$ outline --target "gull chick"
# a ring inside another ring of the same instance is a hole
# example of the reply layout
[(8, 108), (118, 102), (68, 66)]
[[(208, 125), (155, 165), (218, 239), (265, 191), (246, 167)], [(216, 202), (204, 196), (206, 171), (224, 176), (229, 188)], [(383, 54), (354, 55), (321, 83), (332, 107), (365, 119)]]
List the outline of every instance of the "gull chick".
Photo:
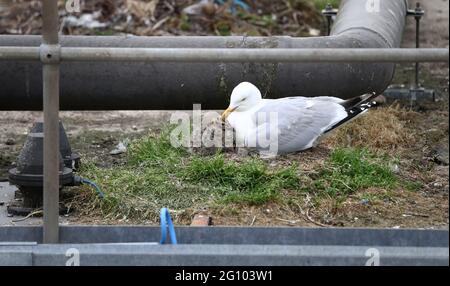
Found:
[[(263, 99), (260, 90), (254, 85), (248, 82), (243, 82), (234, 88), (231, 95), (230, 104), (221, 117), (223, 121), (227, 121), (236, 130), (236, 141), (246, 147), (255, 147), (259, 150), (275, 150), (275, 154), (282, 154), (304, 150), (315, 146), (322, 136), (362, 114), (376, 104), (373, 100), (377, 94), (367, 94), (347, 100), (343, 100), (339, 98), (322, 96), (318, 97), (289, 97), (277, 99)], [(276, 138), (273, 141), (267, 138)]]

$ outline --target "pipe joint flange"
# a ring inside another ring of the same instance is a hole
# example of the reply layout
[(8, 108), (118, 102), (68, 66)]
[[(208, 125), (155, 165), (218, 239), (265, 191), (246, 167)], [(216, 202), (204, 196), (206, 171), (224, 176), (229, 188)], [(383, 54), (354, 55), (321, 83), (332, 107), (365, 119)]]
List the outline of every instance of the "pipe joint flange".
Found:
[(60, 63), (61, 57), (61, 47), (59, 44), (55, 45), (53, 45), (41, 44), (40, 49), (40, 59), (43, 64), (56, 64)]

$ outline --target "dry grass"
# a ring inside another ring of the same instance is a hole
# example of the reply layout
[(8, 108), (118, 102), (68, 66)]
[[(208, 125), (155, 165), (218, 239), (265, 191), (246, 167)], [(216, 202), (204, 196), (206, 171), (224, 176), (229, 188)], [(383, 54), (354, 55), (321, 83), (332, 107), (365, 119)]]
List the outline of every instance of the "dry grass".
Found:
[(406, 109), (393, 106), (389, 106), (371, 110), (367, 113), (353, 121), (337, 129), (335, 133), (332, 134), (322, 143), (331, 147), (337, 146), (344, 147), (361, 147), (368, 148), (373, 151), (397, 152), (414, 145), (415, 131), (410, 128), (411, 119), (418, 115), (417, 113)]

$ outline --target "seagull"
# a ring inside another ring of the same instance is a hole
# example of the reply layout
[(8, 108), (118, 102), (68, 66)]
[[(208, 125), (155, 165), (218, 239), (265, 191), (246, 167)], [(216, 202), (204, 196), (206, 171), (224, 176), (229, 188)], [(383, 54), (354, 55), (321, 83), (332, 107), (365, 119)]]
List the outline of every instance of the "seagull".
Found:
[(317, 145), (321, 138), (337, 128), (363, 114), (370, 108), (376, 105), (372, 100), (377, 96), (375, 93), (367, 94), (346, 100), (335, 97), (324, 96), (316, 97), (303, 97), (299, 96), (274, 99), (263, 99), (260, 90), (250, 82), (242, 82), (234, 88), (231, 95), (229, 107), (222, 113), (221, 120), (229, 123), (236, 133), (236, 142), (244, 147), (253, 147), (262, 152), (269, 155), (277, 155), (306, 150)]

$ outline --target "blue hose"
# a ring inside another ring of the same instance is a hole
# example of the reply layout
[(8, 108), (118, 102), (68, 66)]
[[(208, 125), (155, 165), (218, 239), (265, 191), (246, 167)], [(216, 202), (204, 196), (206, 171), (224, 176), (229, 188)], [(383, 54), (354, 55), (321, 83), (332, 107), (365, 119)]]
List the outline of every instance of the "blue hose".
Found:
[(175, 245), (177, 244), (177, 242), (176, 235), (172, 220), (170, 216), (170, 214), (167, 208), (162, 208), (160, 213), (161, 233), (161, 237), (160, 244), (164, 244), (166, 243), (167, 235), (167, 229), (168, 227), (171, 243)]
[[(231, 7), (231, 9), (233, 13), (235, 12), (235, 8), (234, 6), (239, 6), (245, 10), (248, 11), (250, 10), (250, 6), (241, 0), (234, 0), (233, 2), (233, 7)], [(222, 5), (226, 3), (225, 2), (224, 0), (217, 0), (215, 1)]]
[(104, 194), (100, 189), (97, 184), (87, 179), (83, 178), (80, 179), (80, 180), (82, 184), (86, 184), (92, 186), (98, 194), (101, 199), (105, 198), (104, 197)]

